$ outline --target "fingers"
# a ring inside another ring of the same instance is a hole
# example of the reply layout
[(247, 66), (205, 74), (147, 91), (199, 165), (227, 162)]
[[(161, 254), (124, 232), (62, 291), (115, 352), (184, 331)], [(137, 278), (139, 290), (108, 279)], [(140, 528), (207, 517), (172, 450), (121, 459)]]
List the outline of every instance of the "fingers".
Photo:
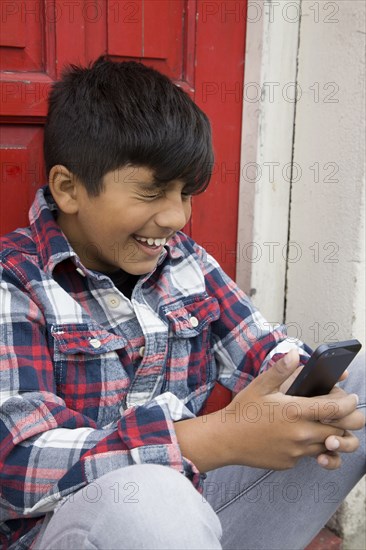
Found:
[(339, 381), (343, 381), (348, 378), (349, 375), (349, 371), (346, 369), (342, 374), (339, 379)]
[(325, 424), (330, 424), (346, 417), (355, 411), (358, 403), (358, 396), (355, 394), (347, 394), (338, 388), (337, 390), (328, 395), (309, 399), (310, 398), (305, 398), (293, 397), (293, 401), (299, 404), (307, 419), (321, 422)]
[(326, 453), (321, 454), (317, 457), (317, 461), (319, 465), (325, 469), (329, 470), (333, 470), (338, 469), (341, 465), (342, 461), (340, 456), (338, 453), (328, 452)]
[(317, 461), (320, 466), (328, 470), (333, 470), (338, 468), (341, 466), (342, 460), (340, 454), (342, 452), (351, 453), (357, 450), (359, 446), (359, 439), (350, 432), (346, 431), (343, 436), (338, 436), (330, 435), (325, 441), (325, 446), (328, 450), (322, 453), (317, 456)]
[(293, 373), (281, 384), (280, 388), (279, 388), (281, 392), (285, 394), (304, 367), (304, 365), (299, 365)]
[(357, 437), (349, 431), (345, 431), (344, 436), (338, 436), (332, 435), (326, 438), (325, 442), (325, 446), (328, 451), (332, 451), (343, 452), (351, 453), (357, 450), (359, 446), (359, 441)]
[[(342, 419), (329, 422), (330, 425), (337, 428), (345, 430), (358, 430), (362, 429), (365, 425), (366, 419), (363, 413), (359, 410), (355, 410), (350, 414), (343, 418)], [(328, 422), (323, 421), (324, 425)]]
[(257, 387), (260, 395), (265, 395), (279, 390), (281, 386), (291, 375), (297, 368), (299, 364), (299, 354), (297, 349), (291, 349), (286, 355), (276, 362), (274, 364), (271, 368), (254, 379), (251, 384)]

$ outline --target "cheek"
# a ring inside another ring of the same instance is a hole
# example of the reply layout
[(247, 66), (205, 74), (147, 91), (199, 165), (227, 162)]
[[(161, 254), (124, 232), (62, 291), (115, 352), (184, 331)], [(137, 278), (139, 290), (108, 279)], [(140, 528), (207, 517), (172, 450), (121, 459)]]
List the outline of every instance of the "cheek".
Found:
[(79, 219), (85, 231), (87, 231), (89, 234), (94, 232), (94, 237), (102, 230), (108, 218), (105, 214), (103, 208), (99, 207), (99, 208), (94, 207), (92, 208), (87, 208), (79, 212)]
[(99, 213), (94, 213), (94, 216), (86, 221), (85, 234), (87, 240), (93, 242), (101, 255), (109, 254), (113, 249), (115, 243), (123, 240), (124, 236), (117, 224), (112, 222), (111, 214), (107, 214), (103, 215), (102, 211)]

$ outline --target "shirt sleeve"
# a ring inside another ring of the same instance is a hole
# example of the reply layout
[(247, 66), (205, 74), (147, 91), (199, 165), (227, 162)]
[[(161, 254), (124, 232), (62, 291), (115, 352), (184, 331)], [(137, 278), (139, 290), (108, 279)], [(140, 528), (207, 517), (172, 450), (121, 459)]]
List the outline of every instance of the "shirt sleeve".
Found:
[(269, 368), (289, 351), (295, 348), (300, 352), (300, 364), (306, 364), (312, 349), (298, 339), (288, 337), (285, 324), (274, 326), (266, 320), (256, 308), (248, 297), (238, 286), (222, 269), (215, 259), (211, 256), (199, 245), (195, 244), (195, 250), (198, 256), (205, 279), (207, 293), (218, 300), (220, 309), (220, 316), (212, 325), (213, 348), (219, 372), (218, 381), (223, 385), (236, 393), (245, 387), (256, 376)]
[(194, 416), (174, 395), (166, 393), (143, 405), (129, 408), (116, 422), (102, 428), (92, 419), (67, 407), (64, 401), (57, 395), (52, 362), (47, 343), (44, 318), (41, 309), (20, 286), (6, 279), (5, 275), (1, 278), (0, 299), (1, 306), (0, 341), (1, 346), (0, 397), (0, 431), (1, 435), (0, 458), (0, 500), (3, 521), (26, 517), (37, 517), (56, 508), (64, 498), (107, 473), (116, 469), (137, 463), (156, 463), (174, 468), (190, 479), (197, 488), (201, 490), (203, 478), (193, 464), (181, 455), (174, 428), (174, 421)]

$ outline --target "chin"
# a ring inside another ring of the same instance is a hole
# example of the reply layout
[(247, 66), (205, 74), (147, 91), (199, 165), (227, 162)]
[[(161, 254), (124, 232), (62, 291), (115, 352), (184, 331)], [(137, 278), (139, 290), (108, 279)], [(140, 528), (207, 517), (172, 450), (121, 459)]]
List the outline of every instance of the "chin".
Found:
[(142, 263), (142, 262), (138, 265), (134, 266), (130, 264), (126, 266), (121, 266), (121, 270), (122, 269), (126, 272), (132, 275), (145, 275), (149, 273), (154, 270), (157, 264), (157, 260), (156, 262), (148, 262)]

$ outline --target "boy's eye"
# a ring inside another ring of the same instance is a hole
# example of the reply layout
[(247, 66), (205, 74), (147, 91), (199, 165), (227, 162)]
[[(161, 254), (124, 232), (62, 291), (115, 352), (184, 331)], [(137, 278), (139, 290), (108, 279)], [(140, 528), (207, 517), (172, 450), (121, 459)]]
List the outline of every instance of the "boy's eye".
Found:
[[(140, 196), (144, 199), (150, 200), (154, 200), (160, 198), (164, 196), (164, 190), (152, 190), (150, 191), (140, 191)], [(183, 201), (190, 201), (192, 196), (190, 193), (186, 193), (182, 191), (181, 196)]]
[(159, 191), (155, 191), (157, 192), (147, 192), (141, 193), (142, 198), (153, 199), (160, 197), (161, 196), (161, 192)]

